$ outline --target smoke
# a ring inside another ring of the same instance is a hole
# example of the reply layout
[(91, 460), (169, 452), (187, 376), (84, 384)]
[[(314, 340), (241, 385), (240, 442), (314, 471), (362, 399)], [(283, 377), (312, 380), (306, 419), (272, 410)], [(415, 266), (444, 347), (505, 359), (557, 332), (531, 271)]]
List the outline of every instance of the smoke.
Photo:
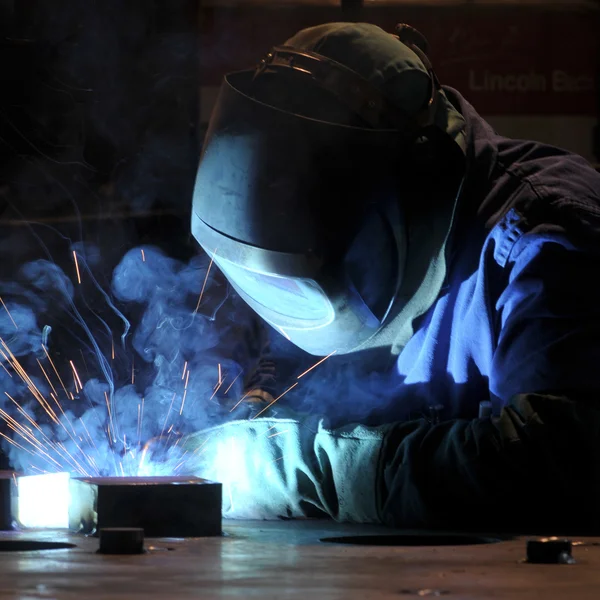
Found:
[[(197, 123), (200, 52), (195, 1), (179, 0), (168, 3), (150, 0), (56, 1), (33, 0), (15, 5), (22, 28), (14, 36), (29, 40), (20, 73), (32, 73), (24, 96), (9, 111), (0, 105), (2, 142), (12, 153), (0, 166), (0, 333), (0, 417), (2, 444), (13, 468), (25, 473), (64, 470), (95, 475), (135, 474), (143, 464), (177, 444), (182, 435), (245, 415), (243, 404), (230, 413), (247, 386), (269, 336), (278, 374), (268, 389), (275, 398), (299, 381), (266, 415), (290, 409), (302, 415), (322, 414), (337, 422), (362, 421), (392, 404), (394, 390), (386, 376), (359, 357), (332, 357), (298, 381), (297, 376), (317, 362), (258, 321), (191, 238), (189, 228), (192, 191), (198, 155)], [(158, 452), (145, 453), (146, 442), (159, 438)]]
[[(229, 289), (206, 255), (196, 256), (186, 263), (171, 258), (158, 248), (146, 246), (129, 250), (114, 270), (111, 289), (107, 291), (93, 285), (84, 293), (83, 281), (94, 277), (92, 268), (80, 257), (79, 262), (82, 284), (74, 284), (56, 264), (41, 259), (23, 266), (15, 282), (0, 283), (3, 306), (0, 318), (1, 383), (4, 395), (0, 414), (14, 434), (3, 442), (13, 468), (25, 473), (62, 469), (81, 474), (137, 474), (145, 442), (158, 437), (173, 445), (180, 436), (231, 419), (230, 409), (241, 395), (245, 377), (239, 375), (252, 370), (263, 342), (252, 313)], [(97, 259), (98, 249), (86, 252)], [(97, 310), (102, 299), (104, 312)]]

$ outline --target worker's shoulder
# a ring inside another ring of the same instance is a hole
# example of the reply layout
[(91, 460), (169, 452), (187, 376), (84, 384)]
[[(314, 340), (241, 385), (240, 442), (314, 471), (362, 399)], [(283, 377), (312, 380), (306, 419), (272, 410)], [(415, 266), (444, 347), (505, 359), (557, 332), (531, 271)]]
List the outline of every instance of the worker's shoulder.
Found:
[(589, 211), (600, 214), (600, 175), (586, 159), (569, 151), (535, 141), (512, 140), (504, 138), (498, 147), (498, 165), (509, 177), (517, 179), (522, 185), (521, 192), (534, 196), (542, 201), (546, 206), (562, 210), (568, 209)]

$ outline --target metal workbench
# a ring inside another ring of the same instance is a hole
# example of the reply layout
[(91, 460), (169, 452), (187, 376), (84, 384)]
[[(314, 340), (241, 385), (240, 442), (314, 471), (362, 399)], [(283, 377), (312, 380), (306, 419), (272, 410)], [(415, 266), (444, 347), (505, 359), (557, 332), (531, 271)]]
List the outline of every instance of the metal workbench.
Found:
[(525, 563), (525, 538), (515, 538), (495, 543), (451, 546), (370, 546), (321, 542), (322, 538), (332, 536), (402, 533), (376, 527), (344, 526), (329, 522), (311, 521), (241, 522), (225, 521), (224, 536), (182, 540), (146, 540), (146, 553), (142, 555), (110, 556), (97, 554), (98, 540), (61, 531), (4, 532), (0, 534), (0, 549), (9, 541), (38, 540), (74, 544), (72, 548), (34, 551), (5, 551), (0, 553), (0, 597), (85, 599), (152, 598), (172, 599), (187, 598), (239, 598), (331, 600), (438, 597), (468, 599), (493, 598), (561, 600), (571, 598), (596, 600), (600, 593), (600, 538), (573, 538), (575, 564), (543, 565)]

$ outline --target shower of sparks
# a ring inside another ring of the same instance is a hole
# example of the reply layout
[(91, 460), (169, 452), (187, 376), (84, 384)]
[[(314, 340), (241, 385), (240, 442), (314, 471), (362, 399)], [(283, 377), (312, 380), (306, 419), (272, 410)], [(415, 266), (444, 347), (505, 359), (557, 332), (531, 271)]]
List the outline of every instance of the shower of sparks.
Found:
[(2, 305), (13, 324), (16, 330), (17, 328), (18, 330), (18, 326), (17, 324), (13, 318), (5, 303), (4, 304), (4, 300), (0, 297), (0, 301), (2, 304)]
[(308, 373), (324, 362), (338, 351), (334, 349), (334, 351), (316, 363), (297, 377), (298, 380)]
[(182, 401), (179, 413), (180, 417), (182, 415), (185, 403), (186, 396), (187, 394), (187, 390), (190, 373), (189, 369), (187, 372), (183, 395), (182, 397)]
[(77, 254), (75, 250), (72, 251), (76, 269), (77, 279), (79, 284), (81, 284), (81, 280), (79, 267), (78, 263)]
[(145, 256), (144, 249), (141, 249), (141, 251), (142, 261), (144, 262), (146, 261)]
[(212, 256), (209, 264), (207, 270), (201, 290), (197, 304), (193, 314), (197, 313), (201, 304), (201, 303), (205, 289), (214, 259), (215, 254), (216, 256), (217, 249), (215, 249)]
[(251, 421), (255, 419), (262, 414), (267, 410), (281, 398), (298, 385), (298, 382), (296, 382), (282, 393), (281, 395), (276, 398), (268, 405), (253, 417), (252, 417)]

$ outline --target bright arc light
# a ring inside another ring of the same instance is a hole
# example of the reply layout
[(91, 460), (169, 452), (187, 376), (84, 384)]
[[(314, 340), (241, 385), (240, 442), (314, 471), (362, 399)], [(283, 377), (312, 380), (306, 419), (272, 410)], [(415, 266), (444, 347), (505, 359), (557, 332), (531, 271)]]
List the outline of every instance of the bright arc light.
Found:
[(21, 526), (29, 528), (69, 528), (69, 511), (70, 497), (69, 484), (70, 476), (68, 472), (42, 475), (22, 476), (18, 478), (18, 521)]

